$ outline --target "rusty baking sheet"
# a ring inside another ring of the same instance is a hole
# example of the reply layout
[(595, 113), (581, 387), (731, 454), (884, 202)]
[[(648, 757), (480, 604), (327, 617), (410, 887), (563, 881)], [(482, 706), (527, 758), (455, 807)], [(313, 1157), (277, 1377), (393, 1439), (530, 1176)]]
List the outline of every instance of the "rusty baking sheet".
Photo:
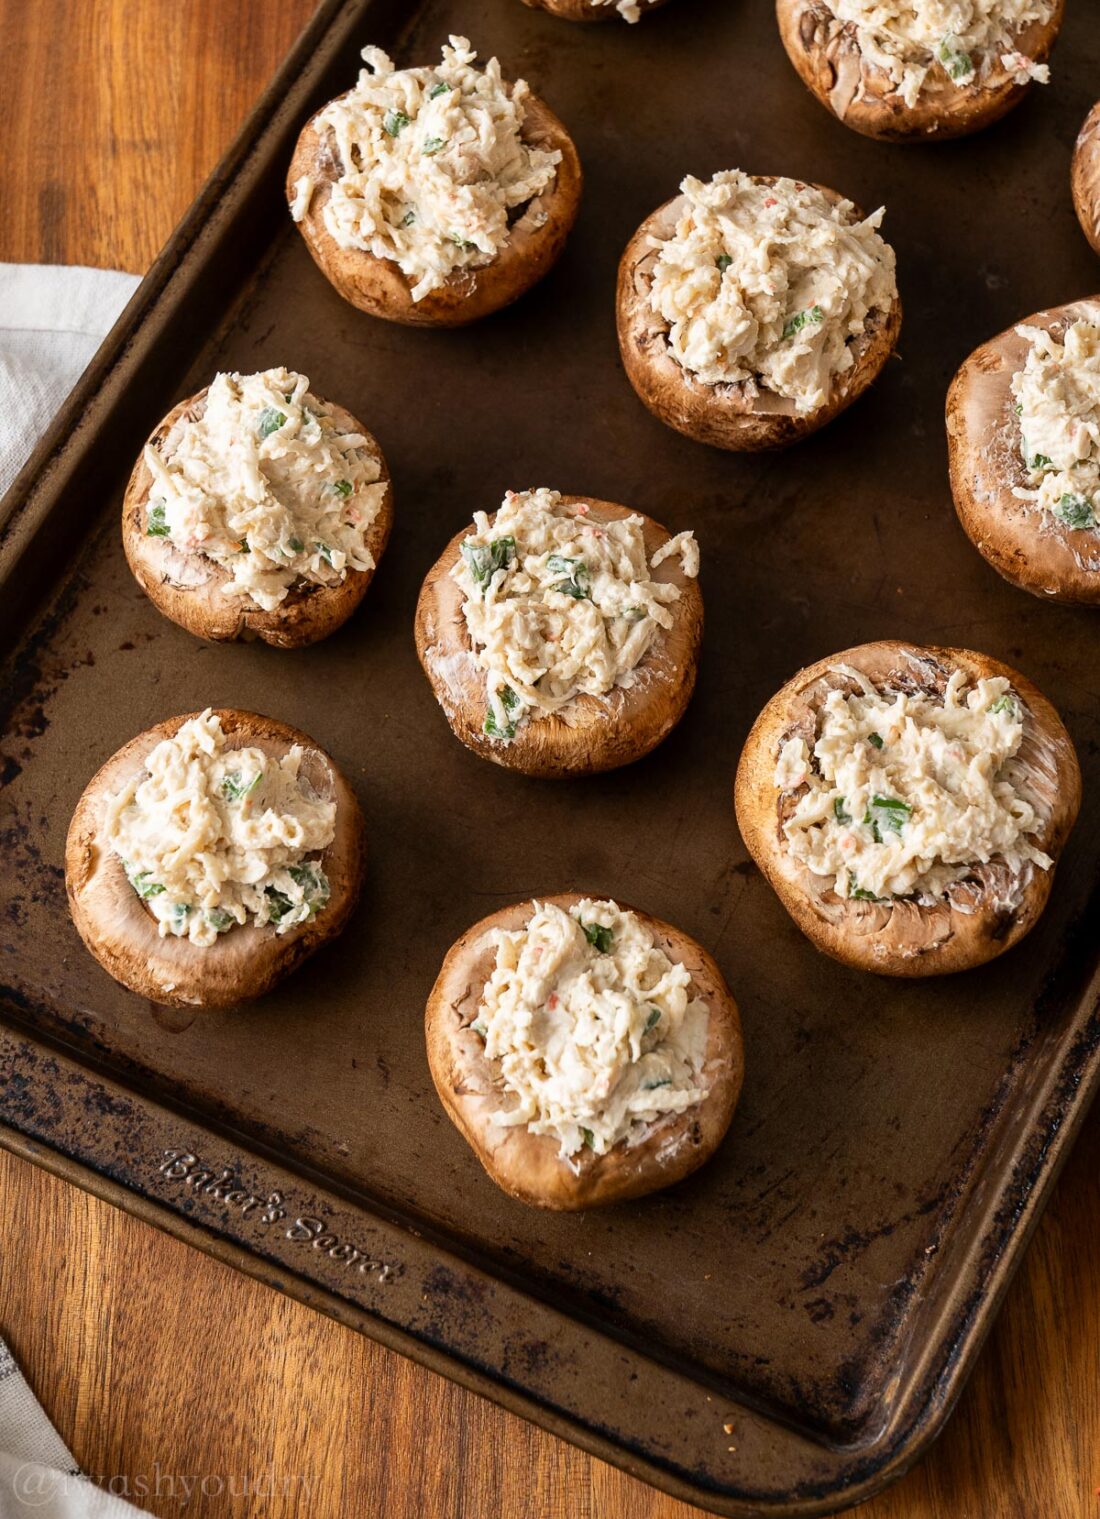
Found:
[[(1050, 86), (982, 137), (937, 148), (890, 148), (851, 135), (811, 101), (784, 59), (768, 0), (679, 0), (635, 27), (572, 28), (510, 0), (343, 3), (329, 0), (301, 42), (4, 505), (1, 616), (4, 639), (1, 1142), (317, 1305), (668, 1490), (723, 1514), (824, 1514), (865, 1496), (904, 1470), (943, 1425), (1082, 1116), (1100, 1071), (1096, 923), (1100, 777), (1096, 623), (1087, 610), (1048, 605), (1001, 584), (959, 532), (948, 495), (941, 405), (950, 375), (972, 346), (1025, 313), (1094, 291), (1100, 269), (1074, 223), (1067, 188), (1069, 148), (1100, 76), (1100, 34), (1083, 5), (1071, 6)], [(740, 744), (762, 702), (800, 665), (855, 642), (890, 636), (975, 646), (1020, 667), (1058, 704), (1086, 770), (1085, 806), (1042, 924), (1006, 959), (956, 979), (905, 985), (850, 972), (813, 952), (749, 862), (735, 828), (729, 787)], [(474, 919), (520, 897), (572, 888), (620, 896), (677, 923), (713, 951), (742, 1005), (748, 1060), (745, 1096), (716, 1160), (665, 1195), (584, 1216), (549, 1216), (508, 1201), (487, 1179), (433, 1096), (423, 1045), (422, 1008), (445, 949)], [(354, 927), (263, 1003), (211, 1015), (168, 1014), (120, 990), (83, 951), (66, 913), (61, 867), (66, 826), (81, 789), (98, 764), (140, 728), (208, 702), (265, 710), (314, 734), (357, 785), (371, 836), (367, 889)], [(683, 724), (650, 758), (625, 771), (574, 783), (533, 782), (478, 761), (453, 739), (417, 666), (411, 624), (419, 580), (453, 531), (509, 488), (544, 484), (635, 504), (674, 529), (694, 525), (702, 544), (707, 626), (699, 690)], [(873, 206), (885, 200), (907, 316), (899, 357), (866, 399), (821, 434), (783, 455), (738, 458), (691, 444), (648, 417), (619, 370), (611, 305), (617, 256), (635, 225), (690, 172), (733, 166), (814, 178)], [(371, 40), (419, 62), (457, 29), (530, 80), (573, 129), (587, 171), (587, 201), (560, 267), (511, 311), (460, 333), (401, 330), (355, 313), (325, 285), (283, 212), (281, 179), (299, 123), (355, 76), (357, 48)], [(200, 644), (157, 614), (126, 571), (116, 517), (134, 452), (159, 415), (221, 368), (298, 368), (372, 428), (394, 470), (397, 517), (391, 545), (362, 610), (333, 639), (301, 652)]]

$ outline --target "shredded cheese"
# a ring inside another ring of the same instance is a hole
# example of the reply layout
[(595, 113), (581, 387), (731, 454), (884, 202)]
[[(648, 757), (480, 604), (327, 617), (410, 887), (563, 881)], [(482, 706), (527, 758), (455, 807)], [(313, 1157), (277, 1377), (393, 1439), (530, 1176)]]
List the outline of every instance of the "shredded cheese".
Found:
[(464, 593), (464, 618), (479, 665), (485, 670), (488, 707), (485, 733), (507, 743), (526, 719), (561, 711), (580, 694), (603, 695), (616, 686), (631, 687), (637, 667), (661, 631), (674, 625), (670, 607), (682, 594), (676, 585), (650, 579), (651, 569), (678, 553), (686, 576), (698, 575), (698, 547), (690, 530), (677, 534), (648, 559), (639, 515), (607, 522), (590, 521), (588, 503), (566, 505), (558, 492), (546, 488), (507, 495), (493, 520), (480, 511), (451, 573)]
[[(396, 263), (410, 281), (412, 300), (420, 301), (458, 269), (482, 267), (498, 256), (510, 237), (517, 211), (539, 225), (546, 213), (533, 203), (554, 181), (562, 153), (529, 146), (521, 135), (530, 91), (522, 79), (507, 87), (495, 57), (481, 70), (473, 66), (476, 55), (465, 38), (452, 36), (439, 66), (398, 70), (380, 48), (363, 49), (364, 68), (354, 89), (330, 103), (318, 116), (318, 127), (330, 135), (342, 166), (323, 211), (324, 224), (340, 247), (361, 250)], [(309, 204), (300, 180), (292, 210)]]
[(179, 419), (160, 445), (146, 445), (143, 457), (153, 479), (146, 507), (146, 534), (167, 539), (180, 550), (205, 555), (229, 574), (221, 589), (226, 596), (251, 601), (268, 612), (280, 605), (296, 582), (337, 585), (350, 570), (370, 570), (375, 563), (364, 541), (387, 493), (379, 459), (364, 434), (341, 431), (323, 402), (309, 392), (307, 377), (280, 368), (250, 375), (218, 374), (210, 386), (201, 417)]
[(568, 1159), (587, 1146), (602, 1155), (620, 1141), (637, 1145), (662, 1117), (689, 1109), (705, 1097), (704, 1067), (709, 1016), (705, 1002), (693, 995), (690, 973), (655, 944), (652, 934), (635, 915), (611, 902), (585, 899), (566, 912), (556, 905), (533, 903), (532, 915), (520, 931), (495, 930), (496, 959), (472, 1028), (484, 1039), (486, 1058), (499, 1063), (504, 1087), (518, 1099), (515, 1105), (494, 1115), (495, 1122), (559, 1140), (561, 1157)]
[(1037, 826), (1036, 812), (1018, 791), (1015, 759), (1023, 739), (1023, 706), (1004, 677), (980, 680), (968, 689), (963, 671), (953, 671), (941, 700), (925, 692), (882, 692), (857, 671), (841, 665), (835, 671), (859, 683), (859, 692), (831, 689), (822, 704), (812, 751), (802, 735), (789, 736), (780, 746), (775, 773), (776, 788), (794, 804), (781, 813), (789, 853), (815, 875), (831, 878), (838, 895), (876, 900), (912, 896), (930, 904), (977, 865), (1001, 857), (1015, 874), (1033, 865), (1046, 871), (1054, 862), (1027, 839)]
[(873, 312), (888, 309), (897, 296), (894, 252), (877, 233), (884, 214), (882, 208), (861, 222), (850, 223), (851, 203), (831, 204), (818, 188), (786, 178), (762, 185), (740, 171), (724, 171), (705, 183), (689, 175), (680, 186), (687, 203), (670, 239), (651, 239), (656, 252), (650, 296), (651, 308), (668, 324), (670, 352), (681, 366), (707, 385), (744, 384), (753, 397), (763, 388), (795, 402), (799, 413), (811, 412), (826, 402), (834, 380), (854, 365), (850, 341), (864, 331)]
[(270, 923), (280, 935), (325, 907), (330, 883), (315, 858), (335, 837), (336, 803), (317, 797), (300, 771), (304, 752), (296, 744), (279, 760), (255, 747), (229, 748), (218, 716), (208, 709), (152, 748), (141, 771), (107, 801), (105, 834), (132, 887), (157, 922), (160, 936), (186, 937), (197, 947), (208, 947), (227, 931), (251, 920), (259, 927)]
[(1020, 449), (1028, 475), (1028, 487), (1015, 489), (1013, 494), (1072, 529), (1100, 528), (1100, 324), (1077, 320), (1066, 329), (1061, 339), (1045, 329), (1022, 325), (1015, 330), (1030, 343), (1023, 368), (1012, 377), (1011, 388), (1016, 401), (1020, 432)]
[(1015, 39), (1026, 26), (1049, 20), (1054, 8), (1052, 0), (825, 0), (838, 19), (855, 27), (858, 47), (865, 60), (886, 73), (904, 103), (914, 108), (929, 74), (940, 73), (962, 87), (975, 82), (986, 87), (999, 71), (1021, 85), (1031, 79), (1047, 83), (1050, 69), (1021, 54), (1015, 46)]

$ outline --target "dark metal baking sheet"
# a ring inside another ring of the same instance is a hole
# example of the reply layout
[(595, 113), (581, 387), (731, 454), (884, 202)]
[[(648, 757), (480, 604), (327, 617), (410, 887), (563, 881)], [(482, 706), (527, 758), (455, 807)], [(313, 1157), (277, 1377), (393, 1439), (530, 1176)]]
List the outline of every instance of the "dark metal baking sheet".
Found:
[[(966, 1375), (1099, 1076), (1096, 935), (1100, 776), (1096, 625), (1088, 611), (1044, 604), (1000, 583), (961, 536), (948, 499), (941, 407), (949, 376), (973, 345), (1023, 314), (1094, 290), (1099, 267), (1075, 227), (1067, 187), (1069, 148), (1100, 76), (1100, 33), (1082, 5), (1071, 7), (1049, 87), (979, 139), (936, 148), (876, 146), (834, 124), (802, 89), (782, 54), (768, 0), (679, 0), (637, 27), (572, 28), (508, 0), (428, 0), (412, 15), (396, 0), (328, 0), (2, 507), (0, 625), (11, 653), (4, 671), (0, 1141), (276, 1283), (672, 1492), (728, 1515), (829, 1513), (897, 1476), (935, 1434)], [(734, 825), (729, 785), (740, 745), (762, 701), (801, 664), (880, 635), (970, 645), (1019, 665), (1058, 704), (1081, 751), (1087, 800), (1044, 920), (1024, 945), (995, 965), (939, 983), (888, 983), (826, 962), (802, 939), (747, 859)], [(486, 1178), (433, 1097), (422, 1041), (423, 1003), (446, 947), (477, 916), (535, 891), (615, 893), (681, 925), (715, 953), (742, 1006), (749, 1060), (745, 1093), (727, 1143), (703, 1172), (662, 1196), (584, 1216), (552, 1217), (510, 1202)], [(344, 937), (263, 1002), (218, 1015), (168, 1014), (121, 991), (86, 955), (67, 919), (61, 865), (69, 814), (94, 768), (138, 729), (206, 702), (264, 709), (315, 734), (358, 786), (371, 838), (368, 884), (358, 918)], [(533, 483), (624, 501), (700, 536), (708, 621), (699, 689), (684, 723), (654, 755), (629, 770), (577, 783), (532, 782), (483, 764), (454, 741), (417, 667), (410, 626), (421, 575), (471, 511)], [(613, 326), (614, 266), (630, 231), (689, 172), (732, 165), (825, 181), (869, 206), (885, 201), (907, 315), (899, 357), (864, 401), (819, 436), (782, 455), (738, 458), (690, 444), (648, 417), (620, 373)], [(299, 123), (354, 76), (358, 46), (387, 42), (402, 60), (424, 60), (456, 29), (531, 81), (574, 130), (587, 173), (587, 201), (561, 266), (513, 310), (461, 333), (404, 331), (356, 314), (325, 285), (284, 215), (280, 181)], [(200, 644), (158, 615), (127, 573), (116, 528), (121, 489), (140, 441), (162, 412), (221, 368), (279, 364), (300, 369), (377, 433), (395, 474), (397, 519), (390, 548), (363, 608), (339, 635), (305, 652)]]

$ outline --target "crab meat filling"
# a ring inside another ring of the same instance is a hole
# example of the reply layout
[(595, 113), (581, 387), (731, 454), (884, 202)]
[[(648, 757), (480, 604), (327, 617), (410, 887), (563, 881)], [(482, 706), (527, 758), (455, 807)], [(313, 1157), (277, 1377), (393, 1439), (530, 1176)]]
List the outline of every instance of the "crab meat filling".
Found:
[(1049, 81), (1049, 68), (1023, 55), (1016, 46), (1016, 39), (1025, 27), (1048, 22), (1054, 12), (1053, 0), (825, 0), (836, 19), (854, 26), (860, 54), (867, 62), (887, 75), (895, 91), (909, 108), (915, 107), (926, 82), (988, 87), (1009, 78), (1018, 84)]
[(300, 771), (305, 751), (295, 744), (279, 759), (256, 747), (229, 747), (217, 715), (208, 709), (152, 748), (140, 772), (108, 800), (105, 821), (107, 843), (121, 862), (130, 886), (156, 921), (160, 935), (185, 937), (198, 947), (210, 947), (222, 933), (250, 921), (282, 934), (324, 909), (330, 895), (329, 882), (317, 858), (335, 837), (336, 803), (319, 798)]
[(596, 523), (587, 503), (565, 504), (557, 491), (540, 489), (507, 495), (493, 521), (479, 511), (451, 573), (464, 594), (464, 616), (477, 661), (485, 671), (488, 706), (484, 730), (488, 736), (509, 743), (526, 720), (562, 711), (581, 693), (602, 696), (616, 687), (630, 688), (638, 678), (636, 669), (660, 633), (674, 626), (671, 606), (681, 597), (679, 586), (651, 579), (651, 571), (670, 556), (679, 555), (686, 577), (698, 575), (699, 551), (691, 531), (681, 532), (647, 557), (641, 516)]
[(511, 1107), (493, 1115), (494, 1122), (558, 1140), (560, 1157), (568, 1159), (587, 1147), (602, 1155), (623, 1140), (630, 1147), (646, 1139), (656, 1123), (702, 1102), (708, 1090), (704, 1077), (709, 1012), (706, 1003), (693, 995), (690, 972), (656, 945), (651, 931), (633, 914), (611, 902), (584, 899), (566, 912), (554, 904), (537, 904), (524, 927), (515, 931), (495, 930), (496, 959), (472, 1028), (484, 1040), (486, 1058), (498, 1063), (505, 1088), (517, 1099)]
[(220, 373), (210, 385), (201, 417), (180, 417), (162, 441), (146, 445), (143, 458), (153, 479), (144, 511), (146, 536), (165, 539), (182, 552), (203, 554), (227, 573), (221, 593), (273, 612), (296, 584), (335, 586), (344, 580), (349, 570), (367, 571), (376, 564), (364, 541), (387, 495), (380, 461), (364, 434), (342, 430), (322, 402), (309, 392), (309, 378), (282, 368), (252, 374)]
[[(326, 227), (339, 246), (395, 262), (410, 281), (412, 300), (420, 301), (458, 270), (486, 265), (499, 255), (512, 234), (513, 222), (529, 217), (531, 227), (544, 223), (546, 212), (533, 202), (553, 184), (562, 153), (531, 146), (521, 136), (530, 90), (522, 79), (507, 87), (495, 57), (482, 69), (474, 66), (476, 55), (465, 38), (452, 35), (438, 66), (397, 70), (385, 52), (371, 46), (363, 50), (364, 68), (355, 87), (322, 110), (317, 123), (333, 142), (342, 167), (322, 212)], [(292, 211), (304, 216), (313, 187), (297, 182)]]
[(785, 178), (763, 185), (737, 170), (720, 172), (707, 184), (689, 175), (680, 186), (686, 202), (670, 239), (650, 239), (655, 252), (649, 301), (654, 312), (669, 326), (668, 341), (673, 358), (691, 375), (708, 385), (739, 384), (754, 398), (764, 389), (792, 401), (800, 415), (824, 405), (836, 379), (853, 367), (852, 341), (865, 332), (872, 314), (889, 309), (897, 297), (894, 253), (877, 232), (885, 212), (881, 208), (863, 221), (850, 223), (851, 203), (832, 204), (817, 187)]
[(1028, 475), (1028, 487), (1014, 489), (1014, 494), (1066, 528), (1090, 530), (1100, 526), (1100, 324), (1076, 320), (1065, 331), (1061, 339), (1045, 329), (1023, 325), (1016, 331), (1030, 343), (1023, 368), (1014, 375), (1011, 382), (1019, 424), (1021, 453)]
[(835, 671), (859, 683), (859, 692), (829, 691), (819, 713), (812, 752), (801, 735), (781, 742), (775, 773), (775, 786), (794, 803), (783, 815), (782, 830), (790, 855), (814, 875), (828, 879), (841, 897), (869, 900), (911, 897), (928, 906), (977, 866), (998, 858), (1018, 877), (1034, 866), (1046, 871), (1054, 862), (1029, 840), (1039, 824), (1034, 808), (1021, 793), (1019, 753), (1024, 733), (1024, 707), (1004, 677), (979, 680), (970, 687), (960, 669), (951, 675), (942, 698), (925, 693), (883, 693), (852, 668), (838, 666)]

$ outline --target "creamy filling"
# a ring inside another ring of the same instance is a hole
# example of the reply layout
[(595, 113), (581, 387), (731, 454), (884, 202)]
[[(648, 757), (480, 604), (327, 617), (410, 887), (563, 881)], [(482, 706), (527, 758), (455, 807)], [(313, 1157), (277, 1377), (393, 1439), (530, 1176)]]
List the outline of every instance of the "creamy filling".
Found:
[(942, 698), (924, 693), (883, 692), (846, 665), (835, 671), (859, 683), (859, 692), (829, 691), (820, 711), (812, 750), (800, 734), (781, 743), (775, 773), (776, 788), (794, 804), (783, 813), (782, 829), (790, 855), (814, 874), (830, 880), (839, 896), (868, 900), (915, 896), (927, 906), (977, 866), (999, 858), (1017, 875), (1032, 865), (1048, 870), (1054, 862), (1028, 840), (1039, 824), (1034, 808), (1021, 793), (1017, 757), (1023, 738), (1024, 705), (1003, 676), (981, 680), (968, 687), (963, 671), (953, 672)]
[(690, 175), (680, 186), (687, 203), (670, 238), (650, 240), (656, 252), (649, 299), (653, 311), (669, 325), (668, 342), (676, 362), (705, 384), (745, 384), (751, 397), (765, 389), (794, 402), (800, 414), (825, 404), (836, 378), (853, 367), (852, 341), (865, 331), (872, 314), (889, 308), (897, 296), (894, 252), (878, 233), (884, 211), (850, 224), (851, 203), (831, 204), (818, 188), (789, 179), (761, 185), (740, 171), (724, 171), (705, 184)]
[(636, 23), (640, 18), (640, 7), (637, 0), (595, 0), (596, 5), (614, 5), (619, 15), (623, 17), (628, 23)]
[(1019, 421), (1021, 454), (1028, 474), (1028, 486), (1014, 489), (1014, 495), (1071, 529), (1097, 529), (1100, 525), (1100, 324), (1077, 320), (1067, 328), (1061, 340), (1047, 330), (1022, 324), (1016, 331), (1030, 343), (1023, 368), (1012, 377), (1011, 386)]
[[(554, 182), (561, 153), (530, 146), (521, 137), (530, 90), (522, 79), (506, 87), (495, 57), (482, 70), (474, 66), (476, 55), (465, 38), (452, 36), (438, 66), (398, 70), (380, 48), (363, 49), (364, 68), (354, 89), (328, 105), (317, 118), (320, 129), (328, 133), (343, 166), (322, 212), (326, 227), (338, 245), (395, 262), (410, 281), (412, 299), (419, 302), (457, 270), (486, 265), (499, 255), (511, 235), (513, 219), (521, 207), (539, 225), (546, 213), (528, 205)], [(299, 221), (306, 213), (315, 185), (299, 179), (290, 211)]]
[(670, 960), (636, 916), (611, 902), (585, 899), (566, 912), (554, 905), (533, 903), (533, 913), (522, 930), (495, 930), (496, 960), (472, 1027), (484, 1041), (486, 1058), (498, 1062), (505, 1088), (518, 1099), (514, 1106), (493, 1115), (495, 1122), (556, 1139), (566, 1160), (587, 1147), (602, 1155), (621, 1140), (632, 1146), (644, 1139), (653, 1123), (694, 1106), (707, 1095), (704, 1072), (709, 1016), (707, 1004), (693, 994), (691, 976), (683, 964)]
[(691, 531), (681, 532), (647, 558), (641, 516), (606, 522), (591, 521), (588, 503), (566, 505), (558, 492), (546, 488), (519, 493), (509, 492), (493, 520), (480, 511), (451, 573), (464, 594), (463, 614), (477, 661), (486, 674), (487, 712), (484, 731), (490, 737), (509, 743), (524, 722), (562, 710), (581, 693), (598, 696), (636, 682), (636, 669), (662, 630), (674, 626), (671, 605), (681, 597), (677, 586), (652, 580), (649, 572), (674, 553), (680, 555), (685, 576), (698, 575), (698, 548)]
[(1049, 68), (1023, 55), (1014, 44), (1020, 32), (1032, 23), (1048, 21), (1053, 13), (1053, 0), (825, 0), (839, 21), (854, 24), (859, 49), (865, 60), (885, 72), (907, 106), (915, 106), (928, 76), (946, 78), (959, 85), (987, 84), (993, 74), (1000, 73), (1023, 85), (1030, 79), (1049, 82)]
[(304, 751), (296, 744), (278, 759), (255, 747), (229, 747), (217, 715), (208, 709), (152, 748), (141, 772), (107, 800), (106, 836), (134, 891), (156, 921), (160, 936), (186, 937), (196, 946), (207, 947), (238, 924), (270, 925), (280, 935), (323, 909), (329, 898), (329, 883), (317, 857), (335, 837), (336, 803), (318, 798), (300, 772)]
[(250, 375), (218, 374), (210, 386), (202, 416), (178, 421), (160, 445), (146, 445), (143, 457), (153, 479), (146, 506), (146, 535), (166, 539), (183, 552), (202, 554), (226, 571), (229, 578), (220, 588), (228, 598), (249, 600), (268, 612), (278, 607), (295, 583), (337, 585), (350, 570), (365, 571), (375, 566), (365, 538), (386, 499), (380, 460), (363, 434), (341, 430), (323, 402), (309, 392), (308, 378), (281, 368)]

